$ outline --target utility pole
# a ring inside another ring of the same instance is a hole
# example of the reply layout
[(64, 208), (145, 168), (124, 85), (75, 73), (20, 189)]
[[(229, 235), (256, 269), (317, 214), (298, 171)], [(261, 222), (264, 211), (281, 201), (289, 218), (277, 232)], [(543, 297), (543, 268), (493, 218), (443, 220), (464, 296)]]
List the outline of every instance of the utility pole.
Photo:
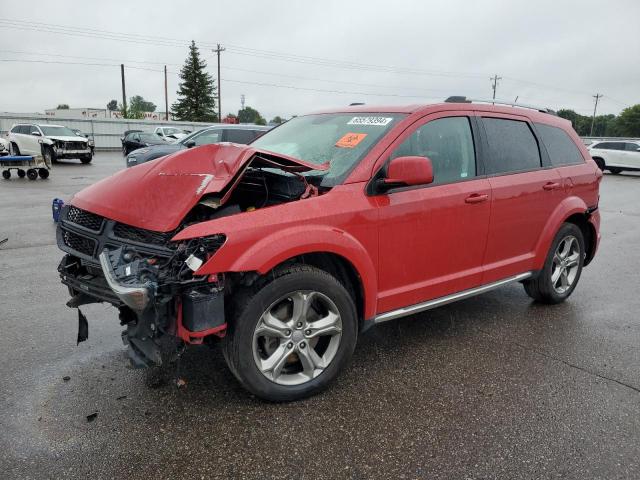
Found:
[(241, 109), (244, 110), (245, 106), (245, 95), (243, 94), (241, 94)]
[(218, 117), (219, 117), (218, 121), (222, 123), (221, 108), (221, 88), (220, 65), (220, 53), (226, 50), (226, 49), (217, 44), (217, 47), (213, 52), (217, 53), (217, 70), (218, 92)]
[(125, 81), (124, 64), (121, 64), (121, 72), (122, 92), (122, 96), (123, 114), (123, 118), (127, 111), (126, 94), (125, 85)]
[(169, 119), (168, 99), (167, 86), (167, 67), (165, 64), (164, 69), (164, 84), (165, 104), (165, 120), (168, 121)]
[(498, 81), (502, 79), (502, 77), (500, 77), (496, 74), (489, 80), (492, 80), (493, 84), (492, 83), (493, 96), (493, 100), (495, 100), (496, 96), (497, 85)]
[(599, 100), (603, 95), (598, 93), (596, 95), (592, 95), (595, 100), (594, 110), (592, 119), (592, 123), (590, 132), (590, 136), (593, 136), (595, 120), (598, 102)]

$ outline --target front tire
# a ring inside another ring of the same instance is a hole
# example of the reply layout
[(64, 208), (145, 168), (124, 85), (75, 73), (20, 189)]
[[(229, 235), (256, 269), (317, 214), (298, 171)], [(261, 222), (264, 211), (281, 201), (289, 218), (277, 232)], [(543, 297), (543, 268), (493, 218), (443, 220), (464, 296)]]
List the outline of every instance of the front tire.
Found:
[(224, 354), (230, 369), (245, 388), (262, 399), (277, 402), (298, 400), (318, 393), (329, 385), (348, 362), (354, 350), (357, 337), (357, 314), (353, 299), (341, 283), (325, 271), (306, 265), (294, 265), (279, 269), (250, 288), (234, 296), (235, 303), (234, 314), (223, 343)]
[(50, 146), (44, 146), (43, 149), (43, 156), (47, 165), (50, 165), (54, 163), (57, 163), (57, 158), (54, 151), (53, 150)]
[(83, 164), (89, 164), (92, 160), (92, 156), (90, 155), (86, 155), (88, 156), (81, 157), (80, 159)]
[(13, 156), (20, 156), (20, 152), (19, 148), (16, 143), (12, 142), (11, 144), (10, 142), (10, 154)]
[(622, 169), (617, 167), (608, 167), (608, 169), (612, 174), (617, 175), (621, 173), (622, 171)]
[(585, 256), (585, 248), (584, 237), (580, 228), (573, 223), (564, 223), (556, 235), (552, 243), (543, 268), (535, 278), (525, 281), (524, 286), (526, 292), (530, 297), (539, 302), (549, 304), (557, 304), (566, 300), (577, 286), (581, 273)]

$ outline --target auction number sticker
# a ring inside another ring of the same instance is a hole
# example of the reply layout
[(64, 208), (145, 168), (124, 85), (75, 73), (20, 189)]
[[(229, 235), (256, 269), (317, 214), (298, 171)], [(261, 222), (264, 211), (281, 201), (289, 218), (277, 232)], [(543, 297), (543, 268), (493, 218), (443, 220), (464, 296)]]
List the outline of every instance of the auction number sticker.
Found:
[(369, 116), (365, 116), (363, 117), (354, 117), (346, 124), (351, 125), (357, 125), (380, 126), (384, 126), (390, 123), (394, 119), (389, 117)]
[(336, 142), (335, 146), (342, 148), (353, 148), (357, 146), (367, 135), (366, 133), (347, 133)]

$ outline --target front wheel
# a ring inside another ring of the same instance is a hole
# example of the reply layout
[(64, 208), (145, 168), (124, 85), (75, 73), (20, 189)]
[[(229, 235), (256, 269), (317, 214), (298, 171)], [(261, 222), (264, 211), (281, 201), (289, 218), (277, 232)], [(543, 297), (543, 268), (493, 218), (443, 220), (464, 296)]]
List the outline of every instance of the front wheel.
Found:
[(55, 153), (52, 148), (52, 147), (48, 146), (44, 146), (43, 149), (43, 156), (47, 165), (50, 165), (57, 162), (57, 159)]
[(87, 155), (80, 158), (80, 159), (83, 164), (88, 164), (92, 161), (92, 157), (91, 155)]
[(246, 389), (263, 399), (276, 402), (297, 400), (317, 393), (326, 387), (349, 361), (355, 347), (357, 334), (357, 315), (353, 299), (341, 283), (325, 271), (307, 265), (294, 265), (277, 271), (258, 286), (235, 297), (237, 308), (224, 341), (224, 354), (230, 369)]
[(10, 142), (10, 154), (13, 156), (20, 156), (20, 152), (19, 148), (16, 143), (12, 142), (11, 144)]
[(622, 171), (622, 169), (621, 168), (613, 167), (608, 167), (608, 169), (612, 174), (616, 175), (621, 173)]
[(542, 303), (553, 304), (561, 303), (569, 297), (575, 288), (579, 280), (583, 266), (585, 255), (584, 237), (579, 227), (570, 223), (565, 223), (559, 230), (553, 241), (543, 268), (536, 277), (524, 282), (525, 291), (533, 299)]

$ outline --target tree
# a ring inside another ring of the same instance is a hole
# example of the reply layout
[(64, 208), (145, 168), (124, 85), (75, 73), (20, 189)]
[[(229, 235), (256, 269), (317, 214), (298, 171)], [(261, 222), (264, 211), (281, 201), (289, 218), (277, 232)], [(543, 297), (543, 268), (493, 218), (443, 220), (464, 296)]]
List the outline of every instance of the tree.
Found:
[(259, 125), (266, 125), (266, 120), (261, 116), (259, 112), (251, 107), (247, 106), (245, 108), (238, 111), (238, 119), (240, 123), (253, 123)]
[(129, 109), (133, 112), (155, 112), (156, 106), (153, 102), (147, 101), (140, 95), (136, 95), (131, 97), (129, 101)]
[(280, 116), (276, 116), (271, 120), (270, 124), (271, 123), (279, 125), (283, 123), (284, 123), (285, 120), (281, 117)]
[(61, 110), (67, 110), (69, 109), (69, 105), (67, 104), (59, 104), (56, 108), (56, 109)]
[(107, 103), (107, 110), (111, 111), (115, 111), (118, 109), (118, 105), (117, 100), (113, 99)]
[(215, 89), (215, 83), (211, 76), (206, 71), (206, 62), (200, 58), (199, 51), (193, 40), (190, 45), (188, 55), (184, 65), (181, 70), (180, 75), (181, 81), (177, 92), (178, 100), (171, 106), (173, 116), (178, 120), (210, 122), (217, 122), (217, 116), (215, 112), (216, 105), (214, 93)]
[(612, 114), (596, 116), (594, 122), (590, 116), (581, 115), (574, 111), (569, 109), (561, 109), (556, 113), (561, 117), (571, 121), (573, 127), (580, 136), (589, 136), (591, 133), (592, 120), (593, 122), (593, 136), (620, 136), (619, 125), (619, 118)]
[(640, 136), (640, 103), (624, 109), (617, 119), (617, 124), (621, 135), (625, 136), (636, 137)]

